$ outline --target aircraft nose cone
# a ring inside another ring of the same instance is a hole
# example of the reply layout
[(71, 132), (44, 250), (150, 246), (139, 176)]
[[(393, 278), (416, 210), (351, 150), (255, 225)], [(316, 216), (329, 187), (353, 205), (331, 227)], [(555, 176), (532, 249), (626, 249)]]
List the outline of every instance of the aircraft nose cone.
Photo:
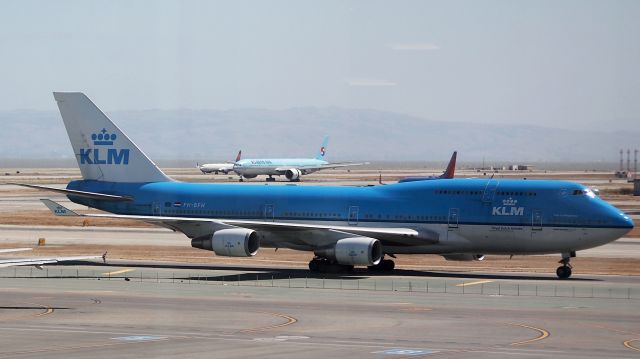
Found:
[(630, 229), (630, 230), (634, 228), (635, 225), (633, 219), (627, 215), (623, 213), (621, 217), (624, 224), (622, 225), (624, 226)]
[(628, 232), (629, 231), (634, 228), (635, 225), (633, 219), (631, 218), (626, 214), (621, 211), (618, 210), (613, 213), (611, 213), (611, 221), (614, 225), (616, 227), (623, 229), (628, 229)]

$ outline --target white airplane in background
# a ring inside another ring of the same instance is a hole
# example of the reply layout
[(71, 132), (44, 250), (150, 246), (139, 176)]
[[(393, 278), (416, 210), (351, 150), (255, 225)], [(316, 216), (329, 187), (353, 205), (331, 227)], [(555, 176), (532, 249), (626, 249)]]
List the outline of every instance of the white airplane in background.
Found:
[[(39, 268), (45, 264), (49, 264), (72, 261), (86, 261), (99, 260), (106, 261), (106, 253), (101, 256), (82, 256), (60, 257), (34, 257), (26, 258), (4, 259), (0, 259), (0, 268), (15, 266), (25, 266), (32, 265)], [(27, 251), (33, 250), (30, 248), (11, 248), (9, 249), (0, 249), (0, 253), (7, 253)]]
[(237, 155), (235, 162), (215, 163), (202, 164), (202, 165), (197, 164), (197, 168), (204, 174), (214, 173), (215, 174), (223, 173), (225, 175), (233, 171), (234, 165), (236, 161), (237, 162), (241, 160), (241, 155), (242, 151), (240, 150)]
[(245, 178), (254, 178), (260, 175), (267, 175), (266, 181), (271, 182), (275, 180), (274, 176), (284, 175), (287, 180), (296, 182), (299, 181), (301, 176), (315, 172), (324, 169), (363, 165), (368, 163), (330, 163), (325, 160), (329, 137), (325, 136), (321, 145), (315, 158), (282, 158), (260, 159), (245, 159), (237, 161), (232, 168), (240, 177), (240, 182)]

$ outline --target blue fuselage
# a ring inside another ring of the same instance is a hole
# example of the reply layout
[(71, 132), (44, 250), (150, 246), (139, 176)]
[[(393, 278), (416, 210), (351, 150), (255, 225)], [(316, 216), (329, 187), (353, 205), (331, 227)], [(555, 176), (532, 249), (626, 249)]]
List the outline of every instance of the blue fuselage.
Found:
[[(587, 188), (579, 184), (560, 181), (522, 180), (451, 179), (413, 182), (382, 186), (354, 187), (270, 185), (200, 184), (173, 182), (142, 183), (113, 183), (93, 181), (73, 181), (67, 187), (71, 189), (134, 197), (132, 202), (111, 202), (70, 196), (73, 201), (110, 212), (120, 214), (207, 218), (305, 222), (384, 227), (430, 228), (452, 241), (458, 236), (469, 242), (467, 249), (498, 253), (519, 250), (534, 253), (554, 252), (558, 249), (581, 249), (603, 244), (619, 237), (633, 228), (633, 222), (619, 210), (591, 193)], [(512, 246), (510, 242), (524, 236), (528, 238), (540, 237), (540, 245)], [(571, 238), (571, 244), (563, 245), (556, 238)]]

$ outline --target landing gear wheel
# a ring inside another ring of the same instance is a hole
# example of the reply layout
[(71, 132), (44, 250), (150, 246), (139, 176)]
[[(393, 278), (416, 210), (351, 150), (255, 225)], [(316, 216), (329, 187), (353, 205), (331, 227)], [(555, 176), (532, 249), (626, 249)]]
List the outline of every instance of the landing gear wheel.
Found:
[(571, 257), (576, 257), (576, 253), (575, 251), (571, 251), (571, 252), (562, 253), (562, 259), (558, 262), (563, 265), (559, 267), (558, 267), (556, 271), (556, 273), (559, 279), (567, 279), (571, 276), (572, 272), (570, 261)]
[(568, 266), (561, 266), (557, 268), (556, 273), (559, 279), (567, 279), (571, 276), (572, 272), (571, 268)]
[(389, 272), (394, 270), (395, 266), (395, 262), (392, 260), (387, 259), (383, 259), (376, 265), (372, 266), (368, 266), (368, 270), (376, 272)]
[(322, 258), (313, 258), (309, 263), (309, 268), (311, 272), (331, 273), (352, 272), (355, 266), (351, 265), (345, 265)]
[(266, 182), (275, 182), (275, 178), (274, 178), (270, 176), (266, 178)]
[(244, 181), (243, 177), (240, 177), (239, 180), (239, 182), (244, 182)]
[(314, 259), (309, 262), (309, 270), (312, 272), (319, 272), (320, 266), (319, 261), (315, 259)]

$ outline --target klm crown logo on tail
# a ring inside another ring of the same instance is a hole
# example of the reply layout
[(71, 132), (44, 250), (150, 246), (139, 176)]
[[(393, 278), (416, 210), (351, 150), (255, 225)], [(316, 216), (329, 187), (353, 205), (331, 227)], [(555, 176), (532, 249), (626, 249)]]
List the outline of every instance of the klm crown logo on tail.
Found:
[[(90, 148), (88, 149), (80, 148), (80, 164), (85, 164), (89, 165), (93, 164), (122, 165), (129, 165), (129, 149), (103, 148)], [(91, 136), (94, 146), (113, 146), (115, 141), (117, 140), (117, 135), (114, 133), (110, 133), (104, 128)]]

